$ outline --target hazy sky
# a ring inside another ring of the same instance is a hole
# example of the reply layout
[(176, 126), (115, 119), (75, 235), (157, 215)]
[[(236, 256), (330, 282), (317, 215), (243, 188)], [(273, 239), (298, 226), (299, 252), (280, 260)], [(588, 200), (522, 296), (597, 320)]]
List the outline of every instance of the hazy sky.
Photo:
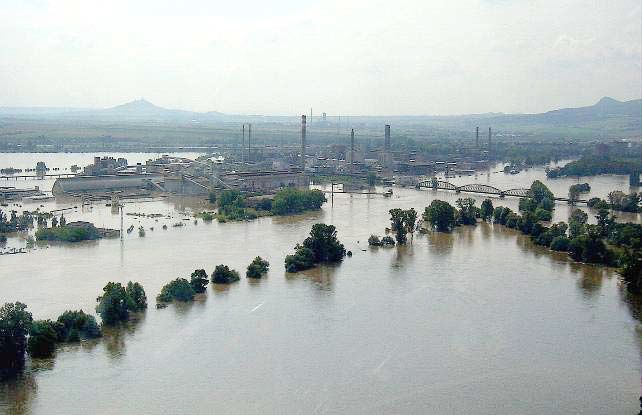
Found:
[(294, 114), (308, 112), (335, 114), (448, 114), (496, 111), (511, 112), (539, 112), (559, 107), (590, 105), (604, 95), (623, 100), (641, 97), (642, 15), (640, 0), (253, 0), (176, 0), (0, 0), (0, 106), (61, 106), (108, 107), (142, 97), (160, 106), (200, 111), (215, 110), (230, 113)]

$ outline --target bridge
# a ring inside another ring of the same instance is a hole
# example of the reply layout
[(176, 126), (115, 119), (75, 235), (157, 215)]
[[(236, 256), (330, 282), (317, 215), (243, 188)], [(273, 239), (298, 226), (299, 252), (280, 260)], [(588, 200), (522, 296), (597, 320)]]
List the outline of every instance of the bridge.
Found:
[[(458, 186), (449, 182), (440, 180), (424, 180), (426, 181), (419, 182), (416, 187), (417, 189), (426, 188), (437, 190), (442, 190), (455, 191), (457, 194), (461, 192), (494, 195), (496, 195), (502, 198), (508, 196), (523, 198), (529, 197), (530, 189), (522, 188), (518, 188), (503, 190), (490, 185), (482, 184), (469, 184)], [(554, 201), (561, 201), (568, 202), (570, 198), (564, 197), (554, 197)], [(573, 202), (586, 203), (586, 200), (581, 199), (577, 199)]]

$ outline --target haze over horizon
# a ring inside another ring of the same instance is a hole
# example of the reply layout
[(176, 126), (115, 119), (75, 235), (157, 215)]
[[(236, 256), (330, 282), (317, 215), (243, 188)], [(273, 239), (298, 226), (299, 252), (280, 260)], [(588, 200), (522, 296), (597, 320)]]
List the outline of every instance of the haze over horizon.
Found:
[(58, 106), (100, 108), (111, 107), (142, 97), (158, 106), (196, 111), (219, 111), (224, 113), (277, 115), (327, 111), (331, 115), (443, 115), (496, 112), (513, 113), (536, 113), (558, 108), (590, 106), (606, 95), (622, 101), (640, 98), (642, 39), (641, 27), (642, 9), (639, 1), (597, 2), (543, 0), (536, 4), (517, 0), (463, 0), (457, 3), (404, 0), (393, 5), (380, 1), (357, 0), (346, 5), (336, 0), (322, 2), (283, 0), (268, 3), (255, 1), (227, 2), (185, 1), (178, 5), (168, 0), (144, 0), (132, 5), (120, 0), (107, 4), (91, 1), (8, 0), (3, 3), (0, 24), (0, 106)]

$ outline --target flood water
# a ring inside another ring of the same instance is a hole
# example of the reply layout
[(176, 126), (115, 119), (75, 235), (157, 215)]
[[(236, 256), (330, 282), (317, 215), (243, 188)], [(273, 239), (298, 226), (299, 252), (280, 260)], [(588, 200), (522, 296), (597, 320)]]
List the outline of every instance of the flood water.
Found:
[[(324, 413), (571, 414), (636, 413), (640, 391), (640, 339), (636, 305), (627, 298), (613, 269), (575, 264), (564, 256), (538, 247), (515, 231), (488, 224), (459, 228), (449, 234), (415, 235), (413, 243), (405, 247), (369, 249), (366, 240), (371, 233), (383, 235), (392, 207), (423, 209), (435, 198), (455, 202), (458, 194), (395, 188), (393, 197), (336, 194), (320, 211), (292, 217), (263, 218), (250, 222), (217, 224), (186, 220), (199, 203), (192, 200), (168, 199), (126, 205), (125, 212), (161, 213), (168, 216), (157, 220), (125, 216), (125, 227), (142, 225), (149, 230), (143, 239), (134, 232), (120, 239), (39, 247), (26, 254), (0, 256), (0, 302), (19, 301), (26, 303), (35, 318), (54, 318), (66, 309), (94, 310), (95, 301), (106, 281), (140, 281), (146, 290), (151, 308), (124, 327), (106, 332), (102, 340), (61, 347), (53, 360), (31, 360), (21, 378), (0, 385), (0, 412), (27, 414), (219, 413), (240, 414)], [(208, 288), (207, 294), (190, 304), (176, 304), (157, 311), (154, 299), (162, 285), (177, 277), (187, 277), (196, 267), (212, 272), (217, 264), (226, 263), (242, 273), (257, 254), (269, 260), (271, 267), (266, 279)], [(326, 266), (292, 275), (284, 272), (283, 259), (317, 221), (336, 225), (339, 238), (354, 255), (335, 266)], [(533, 169), (515, 176), (491, 173), (451, 180), (491, 182), (499, 188), (527, 187), (534, 178), (543, 178), (543, 169)], [(67, 221), (83, 219), (101, 226), (120, 228), (120, 217), (102, 204), (67, 211)], [(625, 176), (605, 176), (587, 180), (601, 197), (611, 190), (629, 190)], [(575, 180), (545, 181), (557, 195)], [(565, 220), (570, 208), (558, 204), (555, 220)], [(518, 199), (492, 200), (516, 209)], [(44, 210), (71, 206), (62, 202), (48, 202)]]

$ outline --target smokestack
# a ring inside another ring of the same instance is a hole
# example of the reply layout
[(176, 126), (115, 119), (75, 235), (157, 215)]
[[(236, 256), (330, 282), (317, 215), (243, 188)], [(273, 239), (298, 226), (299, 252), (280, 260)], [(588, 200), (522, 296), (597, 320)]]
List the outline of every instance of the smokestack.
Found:
[(249, 124), (248, 125), (248, 161), (250, 161), (252, 160), (251, 153), (251, 143), (252, 127), (251, 123)]
[(386, 151), (390, 151), (390, 125), (386, 124), (385, 127), (385, 135), (384, 148)]
[(476, 127), (476, 131), (475, 146), (477, 148), (479, 148), (479, 127)]
[(491, 127), (489, 127), (488, 132), (488, 148), (489, 156), (491, 153), (492, 135)]
[(245, 124), (243, 124), (242, 127), (242, 137), (241, 156), (241, 161), (244, 162), (245, 160)]
[(305, 168), (305, 162), (306, 140), (306, 115), (302, 115), (301, 118), (301, 168), (304, 172)]
[(350, 171), (352, 174), (354, 162), (354, 129), (351, 129), (351, 141), (350, 160)]

